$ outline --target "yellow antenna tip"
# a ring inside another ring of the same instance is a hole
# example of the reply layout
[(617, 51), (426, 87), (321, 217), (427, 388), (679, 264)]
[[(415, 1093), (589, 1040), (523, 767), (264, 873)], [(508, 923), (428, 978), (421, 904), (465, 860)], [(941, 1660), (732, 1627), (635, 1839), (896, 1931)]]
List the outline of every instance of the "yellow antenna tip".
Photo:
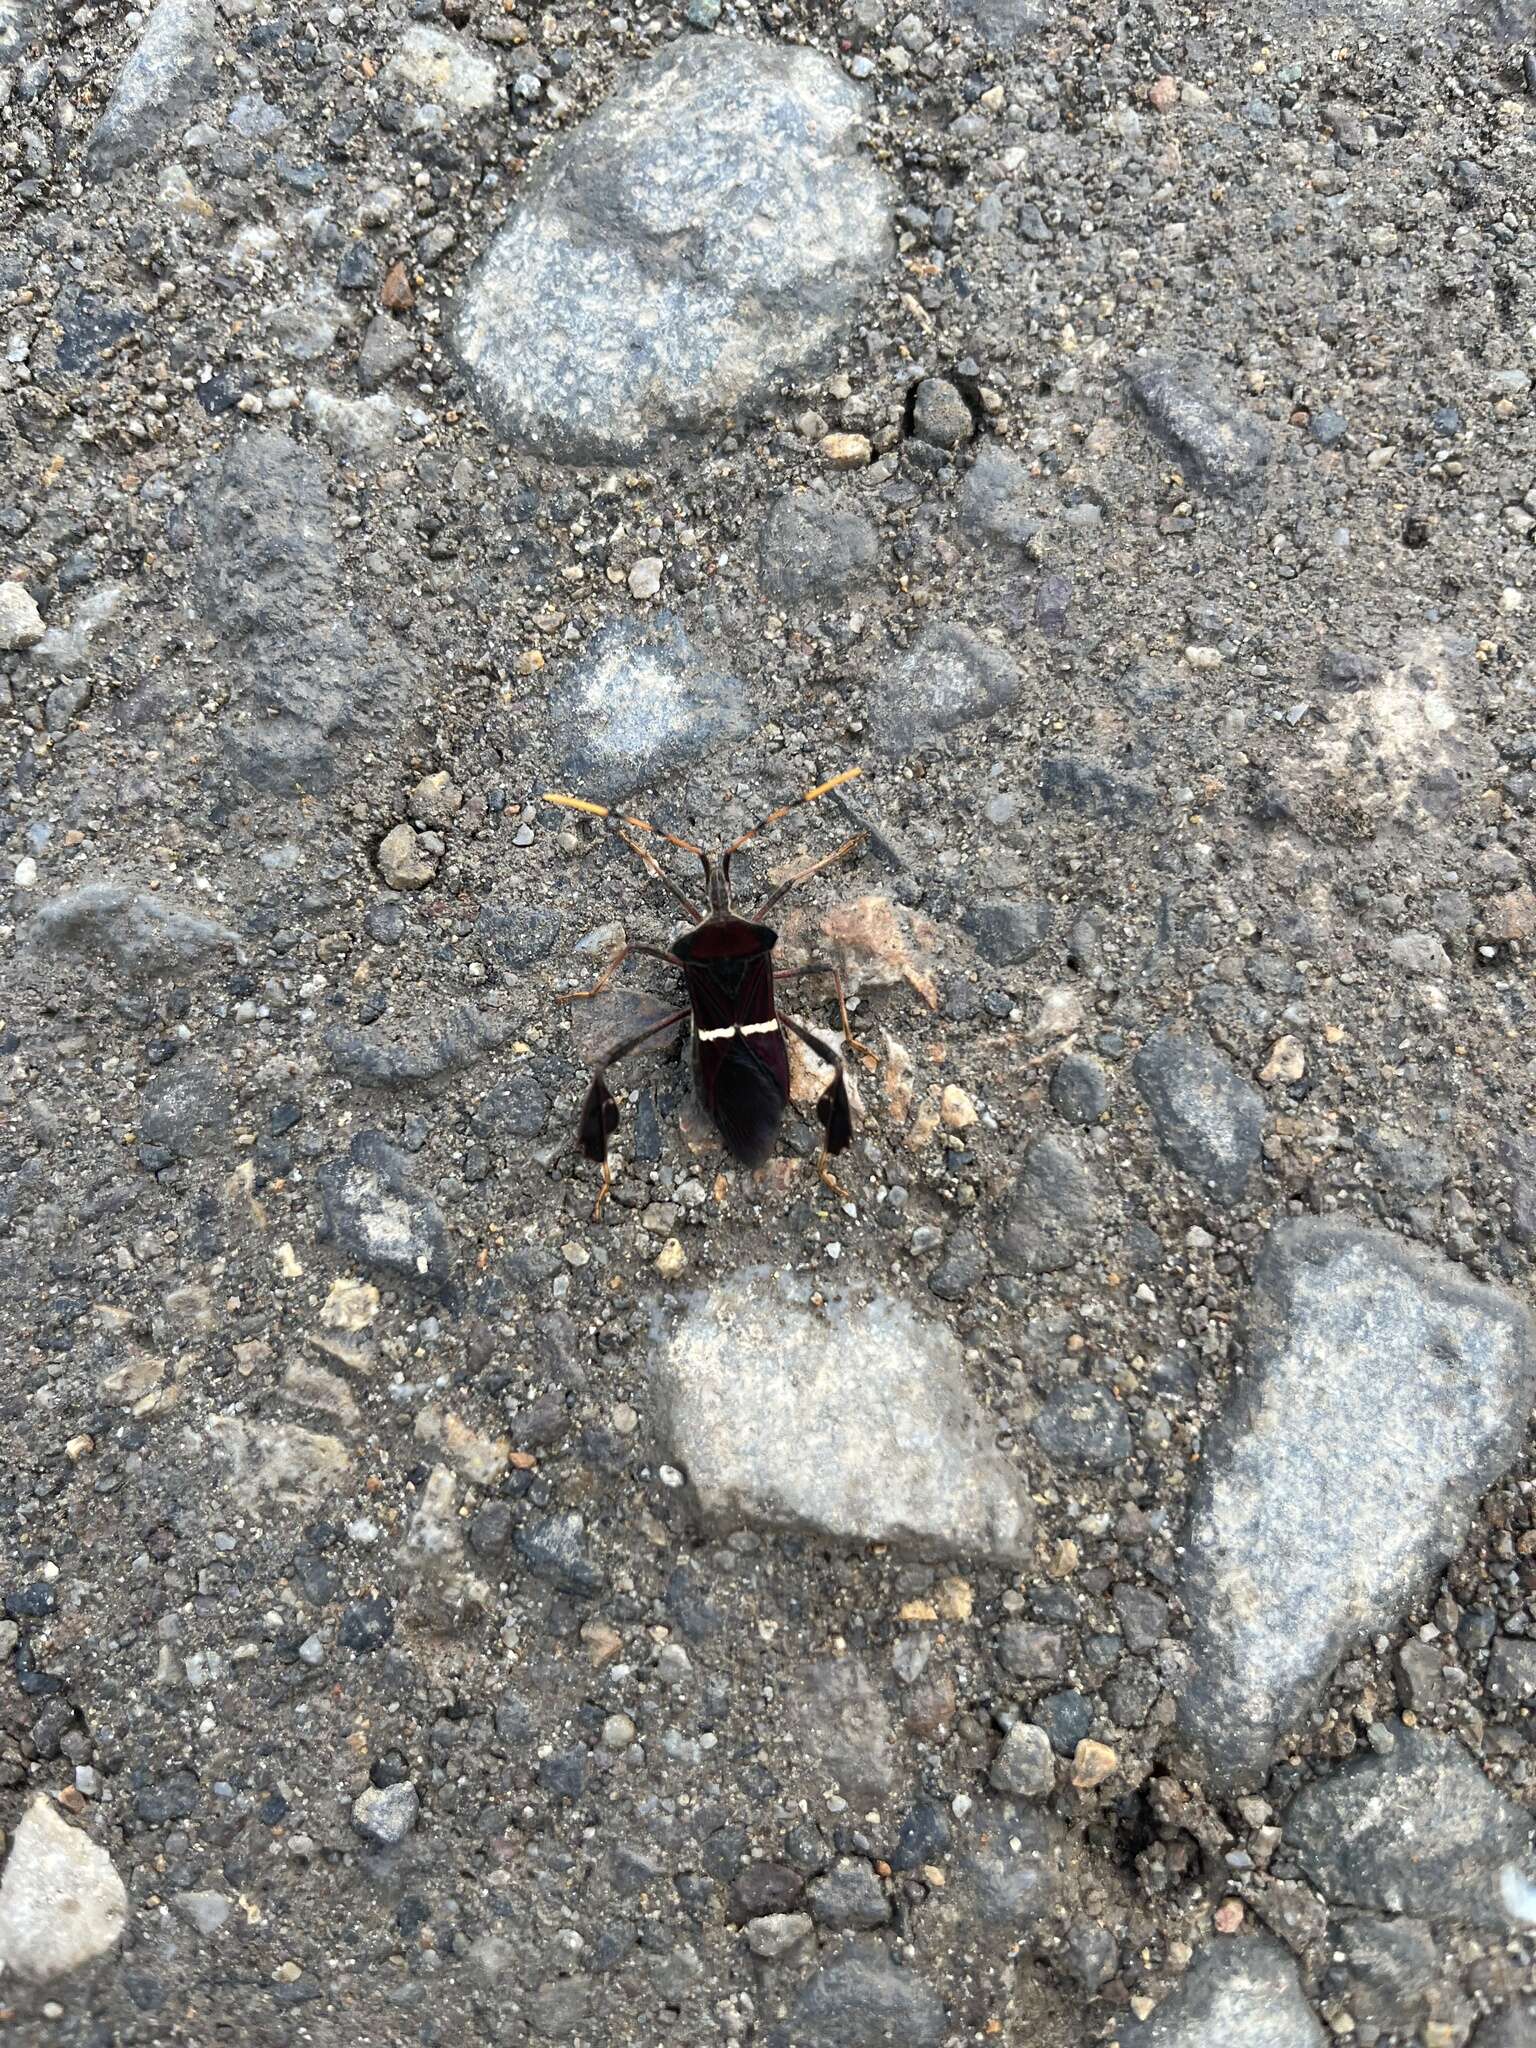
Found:
[(854, 766), (807, 792), (803, 800), (807, 802), (816, 800), (835, 789), (861, 776), (863, 769), (859, 766)]
[(546, 791), (542, 799), (551, 804), (583, 812), (594, 816), (605, 817), (611, 815), (609, 808), (591, 801), (560, 793)]

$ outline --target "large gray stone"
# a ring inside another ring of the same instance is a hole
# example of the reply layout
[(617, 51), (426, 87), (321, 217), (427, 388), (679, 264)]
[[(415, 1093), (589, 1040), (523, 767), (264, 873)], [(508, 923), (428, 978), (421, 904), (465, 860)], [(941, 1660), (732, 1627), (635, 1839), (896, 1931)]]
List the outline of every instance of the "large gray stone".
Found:
[(1512, 1298), (1381, 1232), (1307, 1219), (1273, 1230), (1258, 1263), (1248, 1324), (1245, 1370), (1205, 1452), (1186, 1537), (1183, 1600), (1193, 1619), (1190, 1678), (1180, 1705), (1180, 1727), (1196, 1759), (1219, 1786), (1242, 1789), (1262, 1780), (1279, 1741), (1314, 1705), (1348, 1642), (1389, 1627), (1460, 1549), (1478, 1496), (1512, 1463), (1536, 1389), (1536, 1348), (1528, 1315)]
[(618, 620), (599, 631), (550, 701), (564, 774), (573, 790), (614, 803), (751, 730), (752, 718), (746, 685), (734, 676), (710, 667), (695, 651), (678, 619), (660, 612), (643, 622)]
[(40, 906), (26, 928), (27, 943), (40, 949), (108, 963), (124, 976), (139, 977), (185, 970), (212, 952), (235, 945), (236, 934), (221, 923), (166, 898), (123, 882), (100, 881), (81, 885)]
[(1158, 355), (1136, 359), (1125, 372), (1130, 389), (1153, 429), (1182, 463), (1191, 480), (1222, 496), (1237, 499), (1257, 492), (1262, 483), (1271, 448), (1269, 430), (1262, 420), (1226, 402), (1215, 390), (1206, 371), (1199, 364), (1176, 362)]
[(1471, 2048), (1536, 2048), (1536, 2003), (1520, 2002), (1509, 2006), (1500, 2013), (1484, 2020), (1471, 2037)]
[(680, 39), (629, 74), (594, 115), (547, 152), (468, 285), (453, 330), (455, 346), (482, 398), (514, 443), (560, 459), (599, 461), (636, 455), (664, 431), (701, 430), (762, 398), (780, 378), (823, 358), (847, 327), (862, 294), (884, 268), (892, 249), (890, 187), (858, 145), (864, 96), (829, 59), (808, 49), (718, 36)]
[(395, 655), (373, 644), (346, 616), (324, 457), (279, 431), (247, 431), (233, 441), (200, 503), (203, 544), (196, 569), (203, 613), (225, 642), (233, 675), (225, 741), (237, 770), (259, 789), (277, 795), (324, 793), (356, 765), (364, 737), (373, 742), (391, 722), (403, 672)]
[(1133, 1063), (1133, 1079), (1150, 1110), (1163, 1150), (1190, 1175), (1205, 1184), (1223, 1202), (1240, 1198), (1259, 1160), (1265, 1102), (1258, 1090), (1239, 1076), (1228, 1060), (1210, 1046), (1165, 1030), (1146, 1042)]
[(16, 1827), (0, 1886), (0, 1978), (8, 1970), (37, 1985), (68, 1976), (114, 1948), (124, 1932), (128, 1909), (127, 1892), (108, 1852), (66, 1821), (48, 1796), (35, 1796)]
[(939, 621), (924, 627), (909, 651), (870, 686), (869, 712), (872, 741), (881, 752), (904, 757), (958, 727), (995, 714), (1013, 700), (1020, 686), (1020, 675), (1014, 660), (961, 624)]
[(87, 153), (87, 169), (94, 179), (104, 179), (142, 158), (206, 96), (214, 81), (214, 55), (217, 39), (215, 0), (159, 0), (91, 136)]
[(1327, 2037), (1301, 1991), (1294, 1963), (1278, 1944), (1266, 1936), (1220, 1941), (1200, 1952), (1181, 1981), (1147, 2020), (1123, 2023), (1118, 2030), (1119, 2048), (1322, 2048)]
[(452, 1252), (442, 1211), (433, 1197), (414, 1183), (407, 1158), (378, 1131), (368, 1130), (355, 1135), (345, 1159), (328, 1160), (317, 1173), (326, 1219), (334, 1238), (344, 1251), (372, 1266), (425, 1282), (446, 1280), (452, 1269)]
[(1507, 1865), (1529, 1871), (1533, 1817), (1498, 1790), (1455, 1738), (1394, 1724), (1394, 1748), (1350, 1762), (1298, 1792), (1285, 1817), (1285, 1838), (1299, 1865), (1331, 1904), (1428, 1919), (1447, 1918), (1489, 1928), (1508, 1928), (1511, 1919), (1501, 1899), (1500, 1874)]
[(818, 1311), (805, 1304), (805, 1287), (755, 1268), (694, 1299), (658, 1357), (663, 1433), (708, 1522), (806, 1530), (851, 1543), (880, 1542), (911, 1552), (1022, 1564), (1029, 1557), (1033, 1513), (1025, 1481), (989, 1440), (967, 1385), (960, 1345), (944, 1325), (920, 1319), (904, 1304), (880, 1292), (861, 1300), (834, 1296)]
[(766, 2048), (895, 2048), (940, 2048), (946, 2037), (945, 2010), (939, 1997), (914, 1969), (897, 1967), (873, 1940), (867, 1948), (861, 1944), (825, 1963), (795, 1998), (788, 2024), (771, 2026), (765, 2037)]
[(1091, 1241), (1099, 1212), (1099, 1188), (1089, 1167), (1068, 1141), (1048, 1137), (1037, 1140), (1026, 1154), (996, 1241), (997, 1258), (1009, 1269), (1027, 1275), (1039, 1275), (1068, 1269)]

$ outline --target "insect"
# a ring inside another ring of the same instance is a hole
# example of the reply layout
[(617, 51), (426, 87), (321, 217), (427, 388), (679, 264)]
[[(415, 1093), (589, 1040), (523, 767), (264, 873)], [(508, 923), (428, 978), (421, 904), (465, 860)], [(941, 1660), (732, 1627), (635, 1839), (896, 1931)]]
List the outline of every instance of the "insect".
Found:
[[(772, 962), (778, 934), (764, 919), (791, 890), (858, 849), (866, 836), (860, 832), (779, 884), (747, 915), (739, 914), (732, 896), (731, 861), (748, 843), (803, 803), (813, 802), (861, 774), (854, 767), (768, 813), (755, 827), (715, 854), (644, 821), (577, 797), (547, 791), (544, 801), (614, 822), (618, 835), (694, 922), (665, 948), (627, 943), (591, 987), (566, 994), (560, 1001), (588, 1000), (604, 991), (625, 961), (637, 955), (660, 959), (683, 972), (688, 1003), (609, 1050), (592, 1074), (578, 1120), (577, 1141), (584, 1155), (604, 1170), (593, 1218), (599, 1216), (612, 1184), (607, 1143), (619, 1126), (619, 1107), (606, 1083), (606, 1069), (691, 1018), (695, 1074), (699, 1093), (731, 1155), (749, 1169), (761, 1165), (772, 1150), (791, 1092), (787, 1029), (834, 1071), (815, 1108), (824, 1134), (820, 1176), (841, 1196), (826, 1162), (852, 1142), (852, 1117), (843, 1064), (832, 1048), (777, 1007), (777, 985), (816, 972), (833, 977), (847, 1045), (865, 1051), (852, 1037), (841, 981), (831, 964), (815, 961), (797, 969), (775, 970)], [(697, 856), (703, 864), (707, 909), (701, 910), (653, 856), (621, 827), (650, 835)]]

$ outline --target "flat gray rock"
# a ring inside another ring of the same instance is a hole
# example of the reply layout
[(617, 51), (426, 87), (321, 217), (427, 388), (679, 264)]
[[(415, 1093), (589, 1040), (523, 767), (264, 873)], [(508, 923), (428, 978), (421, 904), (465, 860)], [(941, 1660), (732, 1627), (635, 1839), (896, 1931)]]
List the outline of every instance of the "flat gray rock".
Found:
[(1160, 1032), (1143, 1046), (1133, 1062), (1133, 1078), (1151, 1114), (1163, 1149), (1176, 1163), (1225, 1202), (1239, 1199), (1259, 1161), (1265, 1101), (1259, 1091), (1239, 1076), (1228, 1060), (1210, 1045), (1172, 1032)]
[(764, 523), (759, 542), (760, 573), (764, 589), (780, 603), (795, 604), (811, 597), (835, 595), (867, 577), (875, 568), (878, 552), (878, 537), (872, 522), (859, 510), (822, 489), (785, 491), (774, 503)]
[(1020, 560), (1028, 553), (1044, 525), (1044, 517), (1034, 509), (1036, 490), (1023, 459), (1002, 444), (990, 440), (982, 443), (961, 487), (958, 503), (961, 528), (979, 542), (990, 544)]
[(1332, 1924), (1332, 1938), (1348, 1979), (1347, 1998), (1350, 2012), (1359, 2024), (1414, 2037), (1441, 1968), (1441, 1947), (1428, 1923), (1411, 1918), (1366, 1912), (1339, 1914)]
[(206, 1426), (207, 1443), (232, 1497), (243, 1507), (260, 1513), (283, 1506), (312, 1512), (346, 1494), (351, 1481), (351, 1457), (341, 1439), (286, 1423), (230, 1415), (211, 1416)]
[(486, 405), (511, 440), (530, 451), (578, 462), (633, 457), (665, 431), (701, 431), (766, 395), (778, 379), (818, 360), (836, 343), (892, 252), (890, 187), (859, 145), (865, 98), (827, 57), (806, 49), (714, 35), (681, 39), (629, 73), (599, 109), (546, 153), (466, 289), (453, 329), (454, 345)]
[(497, 102), (498, 81), (495, 63), (465, 40), (420, 22), (407, 26), (385, 71), (387, 81), (404, 87), (418, 102), (431, 104), (454, 116), (492, 112)]
[(856, 1656), (825, 1656), (811, 1661), (800, 1684), (788, 1690), (786, 1705), (798, 1749), (818, 1777), (835, 1786), (840, 1794), (861, 1810), (881, 1805), (895, 1787), (897, 1772), (891, 1712), (867, 1665)]
[(914, 1969), (897, 1967), (878, 1943), (859, 1945), (823, 1964), (795, 1998), (787, 2025), (771, 2027), (765, 2035), (766, 2048), (894, 2048), (940, 2048), (947, 2035), (943, 2002)]
[(28, 944), (43, 950), (106, 963), (127, 977), (147, 977), (191, 968), (210, 953), (236, 945), (236, 934), (224, 925), (162, 895), (136, 889), (127, 882), (101, 881), (82, 885), (42, 904), (25, 929)]
[(918, 1554), (1021, 1564), (1029, 1557), (1033, 1512), (1025, 1481), (991, 1442), (967, 1384), (960, 1346), (945, 1326), (920, 1319), (905, 1305), (882, 1293), (865, 1302), (832, 1297), (820, 1312), (803, 1305), (789, 1287), (756, 1268), (695, 1299), (657, 1358), (663, 1433), (708, 1522), (806, 1530), (848, 1543), (881, 1542)]
[(217, 17), (213, 0), (158, 0), (107, 106), (93, 130), (87, 150), (87, 168), (92, 178), (103, 180), (145, 156), (206, 97), (214, 82), (214, 55), (217, 39)]
[(972, 25), (989, 46), (1005, 51), (1015, 49), (1029, 36), (1038, 34), (1050, 25), (1053, 11), (1039, 0), (950, 0), (951, 11), (958, 20)]
[(1507, 1928), (1511, 1923), (1500, 1896), (1500, 1873), (1507, 1864), (1529, 1873), (1533, 1817), (1498, 1790), (1456, 1738), (1393, 1724), (1395, 1743), (1390, 1753), (1355, 1759), (1298, 1792), (1285, 1817), (1285, 1838), (1298, 1863), (1330, 1904), (1427, 1919), (1446, 1918), (1489, 1928)]
[(224, 641), (231, 674), (231, 702), (225, 723), (226, 747), (240, 775), (274, 796), (328, 791), (359, 763), (364, 735), (371, 744), (393, 723), (394, 695), (404, 677), (395, 655), (370, 641), (349, 619), (342, 593), (327, 464), (318, 451), (274, 430), (248, 431), (233, 439), (198, 508), (203, 540), (195, 568), (203, 613)]
[(501, 1048), (513, 1034), (510, 1026), (464, 1002), (443, 1017), (430, 1021), (407, 1038), (391, 1038), (345, 1024), (327, 1028), (323, 1039), (333, 1072), (356, 1085), (390, 1089), (414, 1087), (466, 1067), (486, 1053)]
[(433, 1197), (414, 1183), (407, 1158), (378, 1131), (368, 1130), (356, 1134), (344, 1159), (331, 1159), (318, 1169), (317, 1178), (328, 1225), (340, 1248), (369, 1265), (419, 1281), (443, 1281), (452, 1270), (452, 1253), (443, 1212)]
[(1092, 1172), (1071, 1143), (1056, 1137), (1038, 1139), (1026, 1154), (996, 1241), (997, 1257), (1009, 1270), (1026, 1275), (1039, 1275), (1067, 1269), (1090, 1241), (1099, 1211), (1098, 1187)]
[(1263, 1780), (1278, 1744), (1316, 1702), (1345, 1646), (1362, 1635), (1386, 1629), (1461, 1548), (1476, 1501), (1515, 1458), (1536, 1388), (1536, 1348), (1528, 1315), (1508, 1294), (1467, 1281), (1460, 1269), (1377, 1231), (1307, 1219), (1273, 1229), (1259, 1261), (1249, 1315), (1245, 1371), (1206, 1449), (1187, 1532), (1183, 1600), (1193, 1619), (1190, 1680), (1180, 1704), (1180, 1729), (1206, 1774), (1220, 1787), (1243, 1790)]
[(1270, 433), (1263, 421), (1223, 400), (1201, 365), (1151, 355), (1134, 361), (1126, 371), (1128, 385), (1152, 428), (1180, 460), (1190, 479), (1225, 497), (1238, 499), (1258, 492), (1271, 453)]
[(1322, 2048), (1327, 2037), (1302, 1992), (1294, 1963), (1278, 1944), (1266, 1936), (1218, 1941), (1198, 1954), (1180, 1983), (1147, 2020), (1124, 2022), (1118, 2029), (1119, 2048)]
[(870, 686), (869, 715), (872, 740), (882, 753), (905, 756), (960, 726), (994, 715), (1014, 699), (1020, 685), (1019, 669), (1010, 657), (962, 624), (940, 621), (925, 626), (907, 653)]
[(751, 729), (752, 719), (746, 685), (737, 678), (713, 668), (697, 655), (678, 619), (661, 612), (644, 623), (619, 620), (601, 630), (550, 700), (564, 774), (572, 791), (615, 803)]
[(128, 1910), (127, 1892), (108, 1852), (67, 1821), (47, 1795), (35, 1795), (16, 1827), (0, 1884), (0, 1976), (10, 1970), (27, 1982), (42, 1984), (68, 1976), (115, 1948), (124, 1933)]

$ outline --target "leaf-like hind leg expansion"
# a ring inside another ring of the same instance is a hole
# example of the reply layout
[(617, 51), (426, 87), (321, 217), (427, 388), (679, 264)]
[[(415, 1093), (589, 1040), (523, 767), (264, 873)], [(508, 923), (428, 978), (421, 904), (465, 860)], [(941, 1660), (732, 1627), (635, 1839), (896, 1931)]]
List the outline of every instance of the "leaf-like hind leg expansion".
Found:
[(673, 1028), (692, 1013), (684, 1007), (656, 1021), (612, 1049), (602, 1063), (593, 1071), (578, 1120), (578, 1143), (585, 1157), (603, 1167), (603, 1182), (592, 1217), (596, 1222), (612, 1185), (612, 1175), (607, 1156), (608, 1141), (619, 1126), (618, 1104), (606, 1085), (605, 1074), (608, 1067), (643, 1047), (646, 1043)]
[(833, 1078), (816, 1103), (816, 1114), (824, 1132), (823, 1146), (818, 1163), (819, 1178), (844, 1202), (854, 1199), (831, 1174), (828, 1160), (849, 1148), (853, 1135), (852, 1117), (843, 1062), (833, 1048), (783, 1012), (778, 1012), (780, 1025), (791, 1031), (820, 1059), (833, 1068)]

